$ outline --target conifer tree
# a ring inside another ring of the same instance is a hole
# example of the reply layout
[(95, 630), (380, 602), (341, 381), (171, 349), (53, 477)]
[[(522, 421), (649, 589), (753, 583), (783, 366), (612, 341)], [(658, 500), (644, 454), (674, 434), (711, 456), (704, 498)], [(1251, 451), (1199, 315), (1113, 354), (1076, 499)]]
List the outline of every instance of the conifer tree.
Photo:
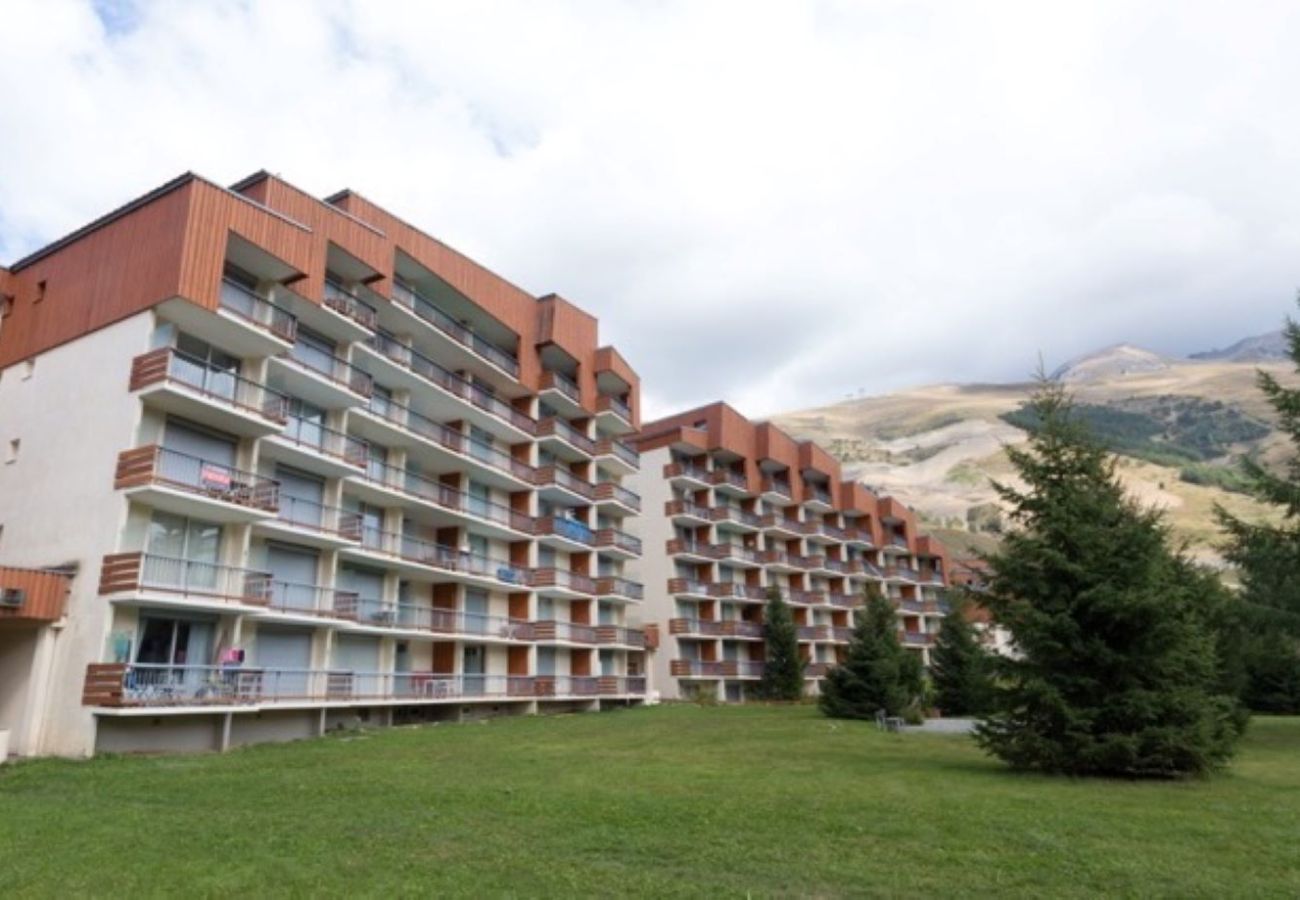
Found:
[[(1242, 585), (1236, 619), (1236, 642), (1241, 654), (1242, 697), (1252, 709), (1281, 713), (1300, 713), (1300, 386), (1286, 387), (1269, 372), (1258, 372), (1258, 385), (1276, 414), (1279, 428), (1289, 439), (1295, 451), (1284, 474), (1269, 471), (1252, 458), (1241, 463), (1252, 484), (1255, 498), (1280, 509), (1285, 516), (1280, 524), (1245, 522), (1219, 507), (1216, 514), (1229, 536), (1224, 555), (1240, 569)], [(1300, 324), (1288, 318), (1285, 331), (1290, 357), (1300, 375)]]
[(1133, 777), (1168, 777), (1209, 772), (1227, 762), (1239, 733), (1235, 699), (1221, 692), (1217, 637), (1211, 623), (1221, 598), (1220, 588), (1170, 546), (1168, 530), (1159, 512), (1142, 508), (1126, 496), (1107, 453), (1072, 416), (1070, 402), (1061, 386), (1042, 380), (1031, 404), (1040, 424), (1025, 447), (1007, 451), (1024, 488), (994, 485), (1011, 510), (1013, 525), (1000, 551), (986, 558), (991, 573), (982, 600), (998, 624), (1009, 629), (1018, 655), (995, 660), (999, 677), (993, 691), (995, 712), (980, 723), (976, 737), (983, 747), (1014, 766), (1080, 775), (1099, 774)]
[(799, 654), (797, 629), (789, 606), (784, 600), (778, 588), (772, 586), (768, 592), (763, 629), (765, 648), (765, 663), (758, 691), (765, 700), (792, 701), (801, 699), (804, 691), (804, 664)]
[(989, 654), (981, 644), (974, 627), (965, 614), (967, 600), (958, 593), (950, 601), (950, 608), (942, 623), (931, 658), (931, 678), (935, 693), (935, 702), (944, 716), (961, 716), (981, 714), (989, 711), (992, 661)]
[(876, 587), (868, 586), (865, 606), (856, 611), (855, 628), (843, 662), (831, 668), (822, 683), (819, 707), (825, 715), (836, 718), (871, 719), (882, 708), (888, 716), (900, 716), (917, 710), (922, 690), (922, 669), (919, 658), (901, 645), (898, 638), (898, 621), (894, 607)]

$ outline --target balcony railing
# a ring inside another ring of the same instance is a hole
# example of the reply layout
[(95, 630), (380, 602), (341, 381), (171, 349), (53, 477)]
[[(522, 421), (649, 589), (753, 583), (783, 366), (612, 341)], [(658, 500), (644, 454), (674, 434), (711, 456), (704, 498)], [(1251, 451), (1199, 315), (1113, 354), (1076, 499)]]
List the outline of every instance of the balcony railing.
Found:
[(297, 319), (290, 312), (232, 280), (223, 278), (219, 295), (220, 308), (288, 343), (294, 343), (297, 331)]
[(306, 615), (337, 617), (339, 608), (356, 603), (357, 595), (353, 592), (324, 587), (317, 585), (272, 578), (270, 589), (269, 608), (276, 611)]
[(378, 328), (378, 314), (374, 308), (338, 284), (327, 279), (325, 283), (323, 297), (324, 306), (354, 321), (371, 332)]
[(461, 456), (529, 483), (533, 482), (535, 471), (534, 467), (493, 446), (466, 435), (401, 404), (372, 397), (367, 408), (368, 412), (392, 424)]
[(525, 534), (534, 532), (534, 520), (529, 516), (497, 503), (477, 497), (410, 471), (370, 460), (363, 478), (367, 482), (406, 494), (444, 510), (488, 521)]
[(350, 465), (364, 468), (367, 457), (367, 442), (345, 433), (296, 416), (290, 415), (287, 420), (285, 429), (275, 436), (298, 447), (339, 459)]
[(905, 645), (912, 646), (930, 646), (933, 642), (933, 636), (924, 632), (904, 631), (902, 635), (902, 641)]
[(761, 527), (762, 518), (756, 514), (725, 505), (715, 507), (710, 510), (710, 519), (715, 522), (730, 522), (754, 528)]
[(586, 575), (558, 568), (541, 568), (533, 570), (532, 576), (532, 586), (539, 589), (552, 588), (564, 589), (577, 593), (592, 595), (596, 594), (596, 582)]
[(801, 535), (803, 531), (803, 523), (779, 514), (769, 513), (762, 516), (759, 521), (762, 528), (769, 530), (782, 530), (790, 534)]
[(243, 506), (265, 512), (275, 512), (279, 501), (279, 483), (272, 479), (156, 445), (145, 446), (119, 453), (115, 475), (115, 487), (119, 489), (155, 485), (176, 489), (195, 496)]
[(665, 478), (669, 479), (678, 478), (689, 478), (702, 483), (709, 483), (710, 473), (705, 467), (691, 463), (679, 461), (665, 464), (663, 472)]
[(823, 591), (803, 590), (795, 590), (790, 592), (789, 598), (792, 603), (807, 605), (820, 605), (826, 601), (826, 595)]
[(783, 497), (788, 498), (792, 497), (791, 487), (788, 481), (769, 477), (762, 478), (762, 492), (776, 494)]
[(765, 666), (765, 662), (746, 660), (723, 660), (722, 665), (722, 677), (758, 678), (762, 677)]
[(840, 608), (849, 609), (854, 609), (863, 604), (863, 597), (858, 594), (834, 592), (827, 594), (827, 599), (830, 605)]
[(710, 597), (726, 599), (728, 598), (752, 601), (765, 601), (767, 597), (767, 588), (755, 585), (747, 585), (735, 582), (720, 582), (708, 585), (708, 592)]
[(170, 348), (160, 348), (133, 358), (130, 376), (130, 390), (134, 391), (161, 382), (181, 386), (213, 402), (241, 411), (255, 414), (277, 423), (285, 422), (288, 398), (260, 383), (245, 378), (230, 370), (215, 368), (204, 361)]
[(597, 398), (596, 409), (598, 413), (603, 412), (612, 413), (629, 424), (632, 419), (631, 407), (624, 401), (617, 397), (610, 395), (602, 395)]
[(584, 454), (594, 455), (596, 451), (596, 442), (579, 431), (563, 420), (555, 417), (547, 417), (538, 422), (536, 432), (537, 438), (555, 437), (568, 443)]
[(596, 442), (596, 456), (612, 456), (617, 458), (633, 469), (640, 469), (640, 453), (622, 441), (615, 438), (604, 438)]
[(553, 486), (567, 490), (587, 500), (592, 501), (596, 499), (597, 489), (595, 485), (578, 477), (568, 470), (560, 466), (552, 465), (538, 468), (535, 473), (534, 484), (539, 487)]
[(263, 606), (270, 602), (272, 577), (269, 573), (221, 565), (209, 562), (136, 552), (111, 555), (104, 557), (99, 590), (100, 595), (145, 590), (204, 600), (216, 599)]
[(596, 594), (603, 597), (621, 597), (633, 600), (642, 600), (644, 596), (644, 586), (639, 583), (615, 576), (603, 576), (596, 579)]
[(748, 491), (748, 480), (745, 474), (728, 469), (715, 469), (708, 475), (708, 482), (713, 485), (726, 485), (744, 491)]
[(642, 543), (640, 539), (626, 532), (611, 528), (603, 528), (596, 531), (596, 541), (595, 545), (598, 549), (617, 550), (639, 556), (642, 552)]
[(534, 639), (540, 642), (563, 642), (593, 645), (597, 643), (597, 630), (595, 626), (589, 624), (577, 623), (554, 620), (540, 620), (533, 623)]
[(413, 536), (367, 527), (362, 530), (362, 548), (451, 573), (462, 574), (485, 578), (526, 589), (531, 577), (529, 570), (508, 561), (482, 555), (439, 544)]
[(680, 635), (697, 635), (707, 637), (736, 637), (759, 638), (763, 637), (763, 626), (759, 623), (740, 620), (707, 620), (684, 618), (676, 618), (669, 621), (669, 633)]
[(908, 548), (908, 542), (905, 535), (894, 534), (890, 536), (890, 545), (894, 547), (904, 548), (904, 549)]
[(256, 706), (307, 702), (346, 703), (508, 700), (626, 694), (639, 695), (645, 692), (645, 679), (638, 676), (451, 675), (428, 672), (390, 672), (317, 669), (262, 668), (255, 665), (227, 666), (136, 664), (89, 664), (83, 691), (83, 705), (105, 707), (155, 707)]
[(917, 614), (922, 614), (926, 612), (926, 608), (924, 602), (901, 598), (896, 601), (896, 608), (905, 612)]
[(728, 542), (723, 542), (709, 546), (709, 555), (716, 560), (726, 560), (747, 562), (760, 565), (761, 552), (754, 549)]
[(539, 517), (535, 522), (533, 532), (536, 536), (543, 537), (553, 536), (585, 545), (594, 547), (596, 543), (596, 533), (586, 524), (576, 520), (560, 516)]
[(644, 630), (614, 625), (596, 625), (596, 643), (600, 645), (618, 645), (642, 648), (647, 644)]
[(353, 596), (353, 602), (336, 608), (335, 614), (363, 625), (379, 628), (426, 632), (442, 635), (455, 635), (523, 642), (534, 640), (533, 623), (526, 620), (408, 603), (386, 603), (374, 598)]
[(361, 514), (307, 499), (295, 497), (281, 493), (276, 518), (285, 524), (325, 534), (335, 534), (353, 541), (359, 541), (361, 537)]
[(575, 403), (581, 403), (581, 395), (579, 386), (575, 381), (563, 373), (551, 370), (546, 370), (541, 374), (540, 383), (540, 391), (553, 390), (563, 395)]
[(805, 669), (805, 678), (821, 678), (826, 676), (832, 667), (832, 664), (823, 662), (807, 663)]
[(800, 640), (811, 641), (824, 641), (830, 639), (830, 630), (828, 626), (820, 625), (806, 625), (797, 627), (798, 637)]
[(681, 500), (671, 500), (665, 502), (665, 515), (670, 517), (687, 516), (706, 521), (711, 521), (711, 512), (709, 507), (702, 506), (689, 501)]
[(667, 592), (671, 595), (681, 595), (710, 596), (713, 584), (692, 579), (684, 578), (670, 578), (667, 583)]
[(396, 336), (380, 329), (366, 341), (367, 345), (394, 362), (441, 389), (511, 425), (529, 435), (538, 434), (538, 422), (481, 387), (452, 372), (398, 340)]
[(300, 341), (296, 344), (285, 358), (302, 367), (363, 397), (370, 397), (373, 392), (373, 380), (370, 374), (354, 366), (346, 360)]
[(514, 355), (498, 347), (472, 331), (469, 327), (455, 319), (412, 287), (398, 280), (393, 280), (392, 299), (397, 303), (409, 309), (422, 319), (477, 355), (515, 378), (519, 376), (519, 363)]
[(853, 637), (854, 629), (850, 627), (840, 626), (832, 626), (830, 630), (830, 638), (835, 641), (841, 643), (850, 641)]
[(805, 484), (805, 490), (806, 494), (805, 498), (805, 502), (815, 501), (825, 505), (831, 505), (831, 495), (828, 490), (814, 484)]
[(639, 495), (613, 482), (600, 482), (595, 485), (595, 500), (615, 502), (629, 509), (640, 512), (641, 507), (641, 499)]
[(670, 674), (675, 677), (716, 678), (721, 677), (723, 673), (723, 663), (719, 661), (689, 660), (682, 659), (675, 659), (670, 661)]

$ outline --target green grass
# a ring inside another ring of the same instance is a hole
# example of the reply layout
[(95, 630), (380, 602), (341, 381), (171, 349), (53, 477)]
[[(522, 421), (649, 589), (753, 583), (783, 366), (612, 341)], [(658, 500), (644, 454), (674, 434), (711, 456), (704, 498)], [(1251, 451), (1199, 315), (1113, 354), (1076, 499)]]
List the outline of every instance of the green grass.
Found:
[(595, 715), (498, 720), (485, 724), (396, 729), (296, 744), (248, 748), (220, 756), (101, 758), (89, 762), (37, 761), (0, 769), (0, 881), (4, 895), (476, 895), (932, 895), (1294, 897), (1300, 892), (1300, 719), (1256, 719), (1230, 772), (1210, 780), (1179, 783), (1077, 781), (1011, 773), (983, 756), (964, 736), (883, 734), (864, 723), (830, 723), (810, 708), (704, 708), (678, 706)]

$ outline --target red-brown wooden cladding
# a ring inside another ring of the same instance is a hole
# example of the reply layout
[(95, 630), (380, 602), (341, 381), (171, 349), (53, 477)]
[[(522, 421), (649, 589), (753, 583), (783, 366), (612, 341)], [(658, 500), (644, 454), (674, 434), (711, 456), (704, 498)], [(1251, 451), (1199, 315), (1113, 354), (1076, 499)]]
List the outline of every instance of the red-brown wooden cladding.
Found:
[(22, 592), (22, 603), (16, 607), (0, 606), (0, 628), (7, 623), (37, 624), (57, 621), (64, 614), (71, 581), (70, 577), (62, 574), (39, 570), (4, 567), (0, 567), (0, 591), (11, 590)]
[(126, 705), (124, 699), (124, 685), (127, 665), (118, 663), (98, 664), (91, 663), (87, 666), (83, 686), (82, 704), (86, 706), (119, 707)]

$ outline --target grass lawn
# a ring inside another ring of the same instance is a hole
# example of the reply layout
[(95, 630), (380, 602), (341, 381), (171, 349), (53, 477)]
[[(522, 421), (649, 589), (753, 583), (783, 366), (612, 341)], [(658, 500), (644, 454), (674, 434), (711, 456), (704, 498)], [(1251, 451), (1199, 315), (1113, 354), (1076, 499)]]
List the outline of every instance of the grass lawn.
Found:
[(1181, 783), (1074, 781), (1009, 773), (958, 735), (880, 734), (869, 724), (827, 722), (811, 708), (677, 706), (558, 718), (519, 718), (458, 726), (414, 727), (240, 750), (221, 756), (102, 758), (88, 762), (38, 761), (0, 768), (0, 890), (4, 895), (171, 894), (240, 896), (327, 894), (612, 895), (1121, 895), (1294, 897), (1300, 895), (1300, 719), (1256, 719), (1231, 772), (1208, 781)]

